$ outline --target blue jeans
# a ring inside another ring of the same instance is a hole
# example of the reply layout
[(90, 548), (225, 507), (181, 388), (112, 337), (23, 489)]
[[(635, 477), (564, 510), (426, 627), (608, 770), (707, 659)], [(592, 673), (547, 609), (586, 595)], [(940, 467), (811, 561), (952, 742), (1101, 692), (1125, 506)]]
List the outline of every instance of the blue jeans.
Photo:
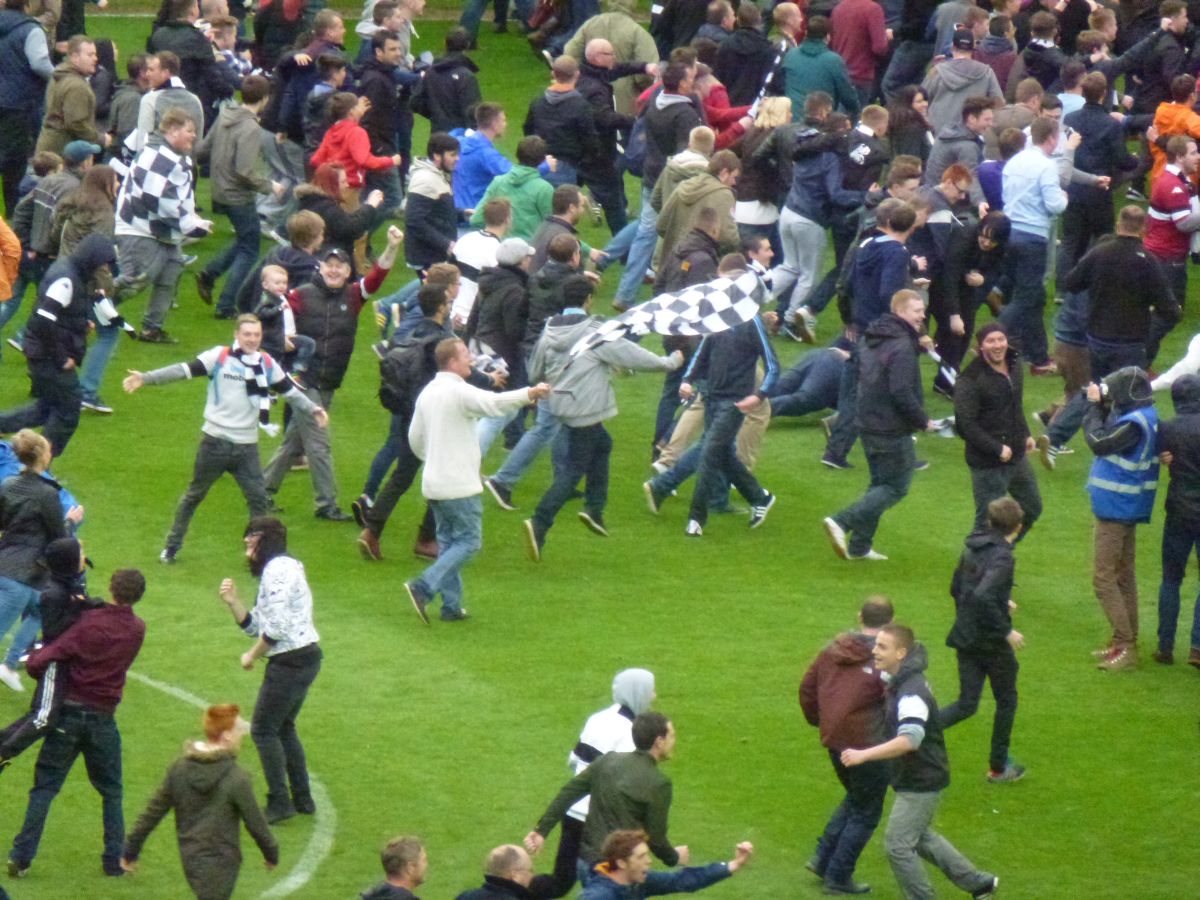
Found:
[(563, 185), (577, 185), (579, 181), (579, 175), (576, 166), (566, 160), (559, 158), (553, 171), (547, 171), (543, 176), (544, 180), (548, 182), (556, 188)]
[(656, 226), (658, 215), (651, 205), (653, 190), (653, 184), (648, 185), (643, 181), (641, 204), (636, 234), (629, 249), (626, 267), (619, 282), (614, 301), (627, 305), (633, 305), (636, 301), (639, 289), (646, 271), (650, 268), (657, 239)]
[(859, 376), (859, 349), (862, 340), (861, 336), (852, 349), (850, 358), (842, 368), (837, 403), (837, 418), (831, 430), (824, 454), (825, 458), (837, 461), (845, 461), (859, 435), (856, 419)]
[(871, 476), (871, 480), (867, 491), (857, 502), (833, 515), (834, 521), (849, 533), (848, 549), (852, 556), (861, 556), (871, 550), (875, 533), (884, 512), (901, 501), (908, 492), (915, 464), (914, 443), (910, 435), (888, 436), (864, 433), (861, 437)]
[(492, 478), (501, 485), (511, 490), (516, 486), (520, 479), (548, 443), (552, 444), (552, 453), (555, 472), (559, 471), (565, 463), (566, 451), (565, 442), (561, 440), (562, 428), (561, 420), (552, 414), (547, 403), (541, 402), (537, 406), (534, 426), (523, 433), (522, 437), (507, 457), (504, 463)]
[[(0, 576), (0, 637), (6, 634), (22, 614), (28, 616), (26, 622), (33, 621), (35, 630), (39, 621), (39, 591), (29, 586), (8, 577)], [(16, 636), (3, 663), (11, 668), (17, 664), (20, 654), (15, 652), (24, 630), (24, 623)]]
[(373, 499), (389, 470), (398, 457), (406, 441), (406, 436), (409, 420), (400, 415), (392, 414), (388, 435), (383, 445), (374, 457), (370, 466), (366, 483), (363, 488), (362, 493)]
[(482, 496), (477, 494), (469, 497), (445, 500), (430, 500), (436, 520), (436, 534), (439, 550), (438, 558), (412, 583), (420, 592), (431, 599), (440, 593), (442, 601), (441, 613), (443, 617), (456, 615), (462, 608), (462, 588), (461, 570), (480, 551), (482, 544)]
[(745, 416), (732, 399), (714, 399), (706, 397), (705, 426), (696, 484), (688, 517), (702, 525), (706, 523), (709, 504), (713, 495), (727, 483), (732, 484), (749, 505), (758, 506), (767, 500), (767, 493), (736, 454), (734, 442)]
[(504, 415), (479, 419), (476, 426), (476, 433), (479, 441), (481, 456), (486, 456), (495, 440), (516, 417), (518, 412), (514, 411)]
[(392, 322), (393, 308), (399, 306), (401, 310), (400, 323), (394, 331), (397, 339), (410, 333), (423, 316), (417, 301), (417, 294), (423, 282), (418, 278), (414, 278), (397, 291), (377, 300), (383, 313), (388, 318), (381, 330), (381, 337), (386, 339)]
[[(473, 40), (478, 38), (479, 25), (490, 0), (466, 0), (459, 25), (467, 30)], [(516, 18), (522, 22), (526, 22), (533, 11), (533, 0), (514, 0)]]
[[(6, 324), (14, 318), (19, 311), (28, 288), (32, 284), (36, 294), (41, 280), (54, 260), (40, 256), (32, 260), (26, 258), (22, 260), (17, 278), (13, 285), (13, 295), (7, 302), (0, 304), (0, 332), (2, 332)], [(16, 340), (20, 343), (22, 328), (16, 336)]]
[(796, 365), (780, 376), (770, 397), (772, 419), (779, 416), (799, 416), (837, 406), (844, 364), (840, 354), (830, 349), (819, 349), (806, 354)]
[[(1181, 605), (1180, 590), (1186, 571), (1186, 566), (1194, 546), (1200, 551), (1200, 528), (1168, 513), (1164, 525), (1161, 554), (1162, 564), (1162, 580), (1159, 593), (1158, 649), (1170, 652), (1174, 649), (1176, 628)], [(1200, 595), (1194, 605), (1190, 644), (1191, 649), (1200, 649)]]
[(870, 762), (851, 768), (844, 767), (840, 760), (840, 750), (830, 750), (829, 754), (836, 775), (847, 793), (830, 818), (816, 848), (816, 869), (828, 882), (843, 883), (851, 881), (858, 858), (873, 834), (881, 818), (889, 780), (890, 765), (883, 761)]
[(1045, 365), (1049, 360), (1047, 340), (1043, 318), (1046, 300), (1045, 285), (1045, 269), (1049, 242), (1044, 238), (1015, 230), (1009, 244), (1006, 260), (1011, 280), (1011, 297), (997, 318), (1008, 328), (1011, 341), (1032, 365)]
[(386, 219), (395, 215), (399, 209), (403, 195), (398, 169), (394, 166), (386, 169), (376, 170), (369, 170), (365, 173), (364, 186), (362, 190), (362, 201), (364, 202), (371, 191), (380, 190), (383, 194), (383, 201), (376, 211), (373, 224), (369, 230), (372, 234)]
[(899, 89), (907, 84), (920, 84), (925, 68), (933, 57), (934, 47), (932, 42), (921, 42), (905, 40), (897, 46), (882, 80), (882, 90), (887, 101), (891, 102)]
[(261, 228), (256, 205), (252, 203), (238, 206), (230, 206), (214, 202), (214, 211), (222, 213), (228, 217), (234, 230), (234, 241), (226, 247), (204, 267), (203, 272), (214, 280), (225, 273), (226, 279), (216, 307), (218, 312), (231, 313), (236, 311), (236, 295), (243, 282), (256, 263), (261, 243)]
[(640, 220), (635, 220), (627, 223), (624, 227), (614, 234), (604, 250), (608, 259), (601, 262), (597, 267), (605, 267), (617, 261), (628, 253), (631, 248), (639, 228)]
[(122, 329), (112, 325), (102, 326), (97, 323), (94, 342), (86, 354), (80, 376), (81, 393), (84, 400), (95, 402), (98, 398), (99, 387), (107, 367), (116, 349)]
[(102, 861), (107, 871), (118, 871), (124, 838), (121, 738), (113, 716), (80, 706), (69, 704), (64, 706), (58, 724), (44, 739), (35, 766), (35, 782), (30, 794), (23, 828), (14, 840), (10, 858), (25, 868), (35, 859), (51, 802), (60, 790), (78, 756), (83, 755), (89, 781), (102, 798), (103, 839), (104, 847)]
[(549, 530), (562, 507), (570, 498), (581, 478), (586, 478), (584, 508), (594, 519), (600, 520), (606, 507), (612, 439), (601, 422), (593, 425), (579, 428), (567, 427), (567, 457), (565, 465), (557, 469), (554, 481), (537, 506), (533, 518), (536, 527), (543, 534)]

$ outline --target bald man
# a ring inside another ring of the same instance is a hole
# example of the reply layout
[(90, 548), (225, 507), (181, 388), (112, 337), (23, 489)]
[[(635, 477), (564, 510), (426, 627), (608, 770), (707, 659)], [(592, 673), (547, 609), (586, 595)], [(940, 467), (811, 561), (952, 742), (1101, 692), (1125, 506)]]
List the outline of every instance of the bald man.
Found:
[(455, 900), (511, 900), (515, 898), (531, 898), (544, 895), (532, 893), (529, 889), (533, 876), (533, 866), (531, 858), (522, 847), (515, 845), (503, 845), (491, 850), (486, 861), (484, 882), (481, 887), (461, 893)]
[(635, 117), (617, 112), (614, 106), (613, 82), (631, 75), (645, 74), (653, 77), (657, 75), (656, 63), (618, 62), (612, 42), (603, 38), (595, 38), (586, 43), (584, 60), (580, 65), (576, 89), (587, 101), (591, 108), (598, 138), (598, 150), (594, 159), (580, 170), (580, 182), (590, 188), (593, 196), (604, 210), (608, 227), (614, 235), (627, 224), (623, 181), (617, 170), (617, 131), (632, 129)]

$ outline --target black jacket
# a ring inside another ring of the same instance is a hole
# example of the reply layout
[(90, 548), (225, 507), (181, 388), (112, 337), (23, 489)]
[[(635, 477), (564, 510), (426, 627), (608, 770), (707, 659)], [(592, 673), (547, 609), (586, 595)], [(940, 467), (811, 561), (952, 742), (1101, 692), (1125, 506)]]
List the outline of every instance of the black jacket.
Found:
[(1186, 71), (1186, 49), (1182, 38), (1170, 32), (1160, 32), (1148, 57), (1139, 73), (1140, 82), (1134, 92), (1133, 113), (1153, 115), (1159, 104), (1170, 101), (1171, 97), (1170, 85), (1174, 78)]
[(576, 89), (589, 104), (597, 136), (595, 167), (607, 171), (615, 165), (617, 154), (617, 131), (632, 129), (634, 117), (618, 113), (614, 106), (614, 95), (612, 83), (619, 78), (644, 73), (645, 64), (637, 62), (617, 63), (611, 70), (581, 62)]
[(887, 141), (855, 129), (849, 133), (843, 169), (845, 188), (856, 191), (866, 191), (872, 184), (880, 182), (882, 170), (890, 158), (890, 146)]
[(286, 352), (286, 336), (284, 318), (284, 298), (262, 292), (259, 302), (252, 312), (260, 321), (262, 328), (262, 336), (261, 349), (273, 358), (282, 362)]
[[(1137, 168), (1137, 158), (1127, 151), (1123, 127), (1099, 104), (1086, 103), (1082, 108), (1065, 117), (1064, 123), (1082, 136), (1082, 141), (1075, 153), (1074, 164), (1079, 170), (1098, 176), (1108, 176), (1114, 179), (1123, 171)], [(1103, 196), (1111, 204), (1111, 191), (1094, 186), (1071, 183), (1066, 190), (1072, 202), (1078, 198)]]
[(373, 208), (365, 204), (353, 212), (346, 212), (336, 200), (313, 187), (302, 185), (296, 189), (295, 194), (300, 209), (314, 212), (320, 216), (325, 224), (325, 246), (340, 248), (349, 254), (353, 260), (355, 242), (366, 233), (375, 213)]
[(78, 620), (86, 609), (98, 608), (104, 605), (103, 601), (88, 598), (81, 569), (81, 545), (75, 538), (65, 537), (50, 542), (46, 547), (41, 563), (48, 576), (41, 589), (39, 604), (43, 642), (48, 643), (61, 635)]
[[(643, 114), (645, 120), (646, 148), (643, 172), (643, 186), (652, 186), (666, 166), (667, 159), (687, 147), (691, 129), (704, 123), (689, 97), (659, 92), (650, 96)], [(661, 97), (665, 105), (658, 105)]]
[(920, 747), (893, 760), (892, 773), (892, 786), (895, 791), (935, 792), (945, 789), (950, 783), (949, 762), (945, 747), (942, 729), (938, 721), (938, 706), (924, 675), (928, 662), (927, 654), (923, 645), (916, 643), (902, 662), (899, 670), (886, 689), (888, 732), (896, 735), (900, 726), (907, 722), (898, 715), (899, 705), (904, 697), (913, 696), (922, 700), (928, 712), (926, 720), (919, 723), (924, 730), (924, 738)]
[(702, 0), (666, 0), (658, 17), (652, 21), (649, 29), (659, 51), (659, 58), (666, 60), (674, 48), (688, 45), (707, 19), (707, 4)]
[(1062, 65), (1071, 59), (1058, 46), (1046, 47), (1039, 44), (1029, 43), (1021, 53), (1027, 76), (1035, 78), (1042, 86), (1045, 91), (1057, 93), (1062, 87), (1060, 72)]
[(691, 286), (705, 283), (717, 277), (719, 245), (709, 234), (694, 228), (680, 240), (671, 251), (669, 260), (663, 261), (660, 265), (654, 285), (655, 292), (675, 291)]
[(510, 880), (486, 874), (483, 885), (479, 888), (461, 893), (455, 900), (515, 900), (524, 900), (537, 896), (529, 890), (516, 882)]
[(311, 254), (290, 245), (285, 247), (277, 246), (270, 249), (262, 260), (243, 281), (238, 290), (237, 299), (237, 309), (242, 312), (252, 312), (258, 304), (262, 295), (261, 276), (262, 268), (267, 265), (277, 265), (287, 270), (289, 289), (295, 289), (312, 281), (319, 271), (319, 261)]
[(1004, 535), (992, 528), (983, 528), (968, 536), (950, 587), (950, 592), (955, 601), (956, 618), (946, 640), (947, 647), (974, 654), (1012, 653), (1005, 637), (1013, 630), (1009, 608), (1014, 576), (1014, 559), (1011, 546)]
[(910, 325), (890, 311), (882, 315), (867, 328), (860, 346), (857, 422), (860, 432), (886, 436), (905, 436), (925, 428), (928, 420), (923, 404), (923, 393), (918, 361), (918, 334)]
[(30, 586), (38, 587), (45, 577), (45, 571), (37, 564), (47, 546), (52, 541), (66, 536), (64, 515), (59, 495), (59, 485), (50, 478), (26, 470), (0, 484), (0, 575)]
[(717, 78), (726, 88), (731, 106), (741, 106), (751, 104), (757, 97), (773, 65), (776, 53), (775, 45), (758, 29), (739, 27), (719, 44), (714, 72)]
[(1181, 377), (1172, 384), (1171, 391), (1176, 413), (1174, 420), (1160, 421), (1158, 429), (1158, 450), (1172, 453), (1174, 458), (1170, 466), (1170, 477), (1165, 506), (1167, 517), (1193, 528), (1200, 528), (1200, 376), (1189, 374)]
[(310, 384), (322, 391), (332, 391), (340, 387), (353, 353), (361, 304), (352, 302), (352, 294), (358, 294), (358, 283), (350, 279), (339, 289), (328, 288), (318, 273), (312, 282), (293, 291), (292, 295), (301, 301), (293, 304), (297, 333), (312, 338), (316, 345), (309, 371)]
[(964, 440), (966, 463), (972, 468), (997, 468), (1006, 464), (1000, 460), (1001, 447), (1006, 445), (1012, 450), (1011, 463), (1024, 458), (1026, 441), (1030, 435), (1023, 412), (1023, 367), (1018, 353), (1010, 348), (1007, 355), (1008, 377), (997, 371), (979, 355), (961, 371), (954, 388), (955, 429)]
[(199, 98), (204, 109), (206, 126), (210, 126), (215, 119), (215, 109), (218, 101), (233, 96), (238, 86), (225, 75), (215, 59), (212, 45), (194, 25), (186, 21), (171, 21), (156, 29), (148, 39), (147, 47), (150, 52), (172, 51), (180, 58), (180, 77), (189, 90)]
[(515, 266), (497, 266), (484, 269), (478, 281), (478, 294), (467, 324), (467, 335), (487, 344), (504, 359), (511, 375), (524, 370), (520, 346), (525, 334), (529, 310), (529, 279), (526, 272)]
[[(760, 319), (756, 318), (724, 331), (705, 336), (687, 368), (682, 381), (692, 384), (704, 379), (707, 401), (739, 400), (755, 393), (762, 397), (768, 396), (774, 386), (779, 374), (778, 361), (766, 335), (766, 330)], [(763, 362), (764, 378), (757, 392), (754, 387), (757, 362), (761, 358)]]
[(562, 91), (547, 90), (530, 104), (523, 130), (525, 135), (538, 135), (546, 141), (548, 154), (569, 163), (578, 169), (585, 170), (596, 164), (599, 148), (599, 141), (591, 106), (578, 90)]
[(85, 356), (91, 300), (88, 283), (95, 271), (104, 265), (115, 262), (115, 250), (111, 237), (93, 233), (86, 236), (71, 254), (51, 265), (41, 283), (36, 311), (29, 319), (24, 345), (25, 356), (31, 364), (40, 363), (62, 369), (69, 358), (79, 365)]
[(549, 260), (529, 279), (529, 301), (524, 340), (526, 346), (530, 351), (541, 334), (547, 319), (562, 312), (565, 307), (561, 291), (562, 282), (567, 277), (577, 272), (567, 264)]
[(471, 128), (474, 123), (468, 116), (468, 110), (482, 101), (476, 74), (479, 70), (475, 63), (462, 53), (453, 53), (435, 60), (414, 91), (411, 103), (412, 111), (429, 119), (431, 133), (448, 132), (455, 128)]
[(1070, 292), (1089, 291), (1091, 303), (1087, 332), (1090, 337), (1109, 343), (1145, 343), (1150, 333), (1152, 308), (1169, 325), (1179, 321), (1180, 309), (1172, 294), (1159, 262), (1145, 250), (1140, 238), (1114, 235), (1100, 240), (1063, 279), (1063, 287)]
[(401, 113), (401, 105), (399, 99), (399, 89), (393, 74), (397, 66), (384, 64), (373, 58), (363, 66), (359, 79), (359, 93), (369, 99), (371, 107), (359, 122), (370, 138), (372, 154), (379, 156), (393, 156), (398, 152), (396, 143), (397, 121)]

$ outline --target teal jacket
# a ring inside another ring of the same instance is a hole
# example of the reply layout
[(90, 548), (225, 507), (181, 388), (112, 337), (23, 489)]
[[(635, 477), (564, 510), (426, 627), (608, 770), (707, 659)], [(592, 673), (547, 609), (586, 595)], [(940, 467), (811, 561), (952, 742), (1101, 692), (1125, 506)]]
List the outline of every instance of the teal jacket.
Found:
[(845, 61), (822, 40), (809, 39), (789, 50), (785, 56), (782, 66), (785, 78), (785, 94), (793, 103), (793, 121), (804, 121), (804, 103), (808, 94), (814, 91), (825, 91), (833, 97), (835, 108), (851, 116), (857, 116), (860, 108), (858, 97), (851, 83)]

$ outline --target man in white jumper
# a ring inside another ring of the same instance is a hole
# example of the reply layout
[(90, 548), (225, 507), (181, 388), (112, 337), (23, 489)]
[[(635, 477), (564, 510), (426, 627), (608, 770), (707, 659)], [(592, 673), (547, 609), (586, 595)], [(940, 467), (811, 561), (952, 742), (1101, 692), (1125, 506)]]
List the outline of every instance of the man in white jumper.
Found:
[(287, 376), (281, 364), (259, 350), (263, 330), (258, 318), (247, 313), (238, 317), (233, 345), (212, 347), (189, 362), (179, 363), (148, 372), (130, 371), (123, 383), (125, 391), (131, 394), (145, 385), (158, 385), (180, 380), (207, 377), (209, 381), (202, 431), (204, 435), (197, 453), (192, 481), (178, 504), (175, 520), (159, 558), (162, 563), (174, 563), (196, 509), (214, 483), (226, 472), (231, 473), (245, 496), (250, 518), (265, 516), (270, 506), (258, 453), (258, 431), (263, 430), (275, 435), (279, 427), (269, 423), (270, 391), (276, 391), (297, 411), (311, 414), (321, 429), (328, 426), (327, 412), (307, 398)]
[(440, 615), (443, 621), (459, 621), (469, 617), (462, 605), (461, 569), (477, 554), (482, 544), (482, 483), (480, 479), (481, 454), (475, 431), (477, 419), (500, 416), (548, 396), (550, 389), (545, 383), (497, 394), (471, 386), (464, 379), (471, 374), (471, 357), (465, 343), (455, 337), (438, 342), (435, 352), (438, 373), (418, 396), (408, 434), (410, 448), (423, 462), (422, 493), (435, 511), (439, 557), (417, 578), (404, 584), (412, 605), (423, 622), (429, 624), (427, 606), (440, 593), (442, 600)]

